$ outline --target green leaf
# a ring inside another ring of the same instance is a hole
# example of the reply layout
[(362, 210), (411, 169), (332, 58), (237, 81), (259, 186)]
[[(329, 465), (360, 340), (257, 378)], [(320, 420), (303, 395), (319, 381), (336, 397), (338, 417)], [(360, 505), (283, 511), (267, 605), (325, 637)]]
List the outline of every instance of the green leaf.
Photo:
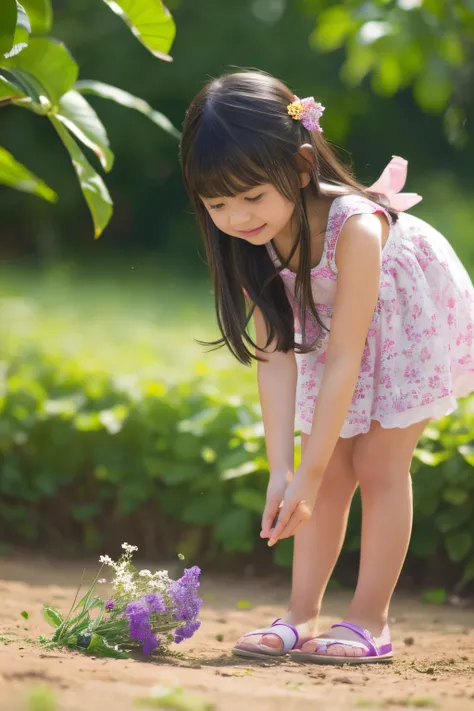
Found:
[(63, 616), (55, 609), (49, 606), (44, 605), (43, 610), (43, 616), (46, 622), (52, 626), (52, 627), (57, 628), (64, 620)]
[(267, 460), (262, 457), (259, 457), (250, 461), (246, 461), (239, 466), (226, 469), (221, 473), (220, 477), (223, 481), (227, 481), (231, 479), (237, 478), (251, 474), (257, 471), (263, 470), (264, 471), (268, 469), (268, 465)]
[(98, 238), (109, 222), (113, 211), (112, 206), (113, 204), (107, 188), (99, 174), (94, 170), (84, 155), (75, 141), (70, 135), (61, 122), (56, 117), (50, 117), (52, 122), (68, 151), (71, 157), (72, 162), (80, 183), (81, 189), (84, 195), (92, 216), (94, 224), (94, 230), (95, 238)]
[(273, 549), (273, 559), (276, 565), (283, 567), (291, 567), (293, 561), (294, 549), (294, 537), (281, 540), (276, 543)]
[(460, 532), (451, 534), (446, 538), (445, 545), (450, 560), (454, 562), (459, 562), (465, 558), (472, 548), (473, 538), (471, 532)]
[(95, 633), (94, 633), (88, 646), (85, 651), (96, 656), (105, 657), (110, 657), (118, 659), (128, 659), (129, 655), (113, 647), (102, 637)]
[(18, 69), (35, 78), (45, 89), (49, 99), (56, 107), (59, 103), (59, 99), (73, 87), (78, 75), (78, 66), (67, 49), (62, 43), (50, 38), (32, 38), (26, 49), (16, 56), (9, 59), (2, 59), (0, 65), (10, 71)]
[(0, 101), (4, 101), (8, 99), (15, 99), (22, 98), (26, 95), (20, 88), (6, 78), (0, 74)]
[(240, 489), (235, 492), (233, 496), (233, 502), (237, 505), (261, 515), (264, 511), (266, 500), (265, 494), (254, 489), (246, 488), (244, 489)]
[(451, 507), (447, 510), (443, 511), (436, 515), (435, 522), (438, 530), (443, 533), (447, 533), (457, 528), (467, 521), (472, 514), (471, 507), (469, 506), (461, 506), (457, 507)]
[(356, 26), (356, 24), (351, 16), (350, 10), (341, 4), (324, 10), (318, 14), (318, 25), (310, 37), (310, 42), (313, 47), (323, 52), (329, 52), (337, 49), (343, 46), (348, 36)]
[(35, 194), (50, 202), (54, 202), (58, 199), (56, 193), (41, 180), (20, 163), (16, 161), (10, 153), (0, 146), (0, 184), (7, 185), (21, 191), (28, 192)]
[(116, 87), (101, 82), (90, 80), (81, 80), (76, 83), (74, 88), (80, 93), (91, 94), (106, 99), (112, 100), (124, 107), (133, 109), (141, 113), (146, 116), (163, 130), (179, 139), (181, 134), (163, 114), (153, 109), (146, 101)]
[(29, 613), (27, 611), (23, 610), (21, 613), (21, 615), (25, 620), (29, 619)]
[(389, 97), (394, 95), (400, 87), (403, 77), (399, 59), (396, 54), (387, 53), (381, 56), (374, 67), (372, 81), (372, 87), (377, 94)]
[(13, 45), (9, 52), (5, 54), (6, 59), (17, 55), (27, 47), (29, 37), (31, 30), (29, 19), (22, 5), (18, 1), (16, 2), (17, 8), (17, 19), (15, 32), (14, 36)]
[(28, 15), (31, 25), (31, 32), (34, 34), (47, 34), (51, 31), (53, 16), (51, 2), (51, 0), (22, 0), (22, 4)]
[(438, 589), (429, 589), (422, 592), (421, 598), (423, 601), (432, 604), (442, 604), (446, 601), (447, 597), (447, 593), (445, 589), (440, 588)]
[(0, 54), (4, 55), (12, 48), (13, 44), (17, 20), (17, 9), (16, 0), (2, 0), (2, 10), (0, 14)]
[[(45, 114), (51, 107), (51, 103), (49, 99), (48, 93), (39, 81), (29, 73), (19, 69), (10, 69), (8, 70), (4, 68), (2, 78), (13, 87), (19, 94), (29, 98), (32, 102), (26, 101), (18, 101), (17, 105), (21, 107), (30, 109), (40, 114)], [(9, 91), (6, 87), (5, 91)]]
[(443, 499), (448, 502), (456, 506), (459, 506), (463, 504), (468, 500), (469, 496), (467, 491), (463, 489), (453, 487), (445, 490), (443, 494)]
[(249, 552), (254, 548), (253, 529), (253, 518), (252, 513), (244, 509), (238, 509), (226, 513), (221, 519), (214, 530), (214, 540), (221, 542), (225, 551), (230, 552), (236, 551), (243, 552)]
[(56, 116), (69, 130), (79, 140), (96, 154), (105, 170), (110, 171), (114, 161), (114, 156), (109, 147), (109, 142), (106, 130), (95, 111), (78, 91), (71, 90), (61, 97), (58, 110)]
[(432, 452), (426, 449), (416, 448), (414, 453), (414, 457), (423, 463), (429, 466), (437, 466), (444, 461), (448, 459), (452, 456), (450, 452), (442, 451)]
[(127, 25), (135, 37), (157, 58), (167, 61), (172, 61), (168, 53), (172, 45), (175, 36), (176, 30), (172, 16), (160, 0), (104, 0), (111, 10), (119, 16)]
[(417, 80), (414, 85), (414, 95), (415, 99), (422, 109), (427, 112), (438, 113), (445, 109), (452, 95), (453, 89), (453, 82), (447, 71), (447, 66), (432, 62), (425, 70)]

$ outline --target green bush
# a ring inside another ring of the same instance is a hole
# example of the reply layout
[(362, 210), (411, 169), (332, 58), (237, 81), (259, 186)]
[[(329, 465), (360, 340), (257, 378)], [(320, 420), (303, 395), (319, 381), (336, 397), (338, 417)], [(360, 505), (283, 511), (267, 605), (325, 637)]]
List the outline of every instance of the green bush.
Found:
[[(224, 558), (258, 556), (265, 547), (259, 535), (268, 471), (259, 405), (253, 399), (225, 395), (209, 373), (203, 372), (180, 382), (162, 382), (83, 369), (75, 359), (52, 355), (25, 345), (0, 369), (0, 530), (3, 540), (37, 545), (68, 546), (73, 550), (104, 551), (106, 545), (118, 545), (127, 536), (147, 554), (174, 555), (179, 552), (210, 564)], [(414, 461), (415, 524), (407, 566), (419, 570), (421, 561), (428, 576), (435, 570), (443, 570), (443, 580), (458, 584), (458, 590), (474, 577), (474, 399), (466, 399), (455, 414), (428, 427)], [(346, 554), (357, 550), (360, 539), (360, 507), (357, 500), (352, 511), (345, 547)], [(292, 553), (292, 541), (283, 541), (270, 551), (275, 563), (288, 567)], [(296, 437), (296, 453), (299, 460), (299, 441)]]

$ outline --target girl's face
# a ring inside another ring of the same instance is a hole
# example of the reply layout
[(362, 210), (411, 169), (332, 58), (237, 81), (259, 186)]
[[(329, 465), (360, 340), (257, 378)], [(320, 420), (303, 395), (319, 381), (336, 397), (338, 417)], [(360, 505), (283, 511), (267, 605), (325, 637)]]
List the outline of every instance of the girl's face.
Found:
[(268, 242), (287, 229), (294, 211), (295, 206), (293, 202), (288, 200), (271, 184), (263, 184), (252, 188), (233, 197), (211, 198), (201, 198), (215, 225), (223, 232), (233, 237), (245, 240), (256, 245), (262, 245)]

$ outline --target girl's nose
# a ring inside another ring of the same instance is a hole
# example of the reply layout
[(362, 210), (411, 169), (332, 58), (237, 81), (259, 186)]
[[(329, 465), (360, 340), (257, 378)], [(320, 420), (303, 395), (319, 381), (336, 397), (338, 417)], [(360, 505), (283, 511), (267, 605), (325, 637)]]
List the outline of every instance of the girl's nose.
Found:
[(231, 213), (229, 220), (230, 226), (238, 230), (240, 227), (245, 228), (245, 226), (250, 224), (251, 219), (251, 215), (247, 211), (243, 212), (244, 211), (235, 212)]

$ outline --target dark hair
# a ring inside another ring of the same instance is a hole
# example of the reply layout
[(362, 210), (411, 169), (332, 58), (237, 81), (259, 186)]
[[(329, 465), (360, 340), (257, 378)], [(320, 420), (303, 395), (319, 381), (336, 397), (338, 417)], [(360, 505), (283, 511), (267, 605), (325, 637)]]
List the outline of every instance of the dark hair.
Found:
[[(307, 130), (300, 121), (294, 120), (288, 115), (287, 107), (293, 100), (293, 94), (281, 81), (263, 72), (245, 71), (225, 75), (211, 81), (196, 95), (187, 111), (183, 125), (180, 153), (184, 183), (196, 211), (204, 239), (214, 292), (217, 319), (222, 338), (215, 341), (198, 343), (219, 347), (226, 345), (240, 362), (247, 364), (262, 359), (247, 348), (247, 344), (260, 351), (246, 331), (256, 305), (262, 310), (269, 334), (267, 346), (276, 338), (276, 350), (306, 353), (314, 349), (315, 343), (305, 344), (305, 318), (308, 308), (321, 328), (327, 329), (318, 315), (312, 295), (310, 273), (311, 263), (309, 227), (306, 208), (306, 191), (312, 191), (317, 198), (321, 196), (319, 181), (345, 187), (348, 193), (363, 195), (387, 208), (387, 203), (382, 196), (369, 192), (343, 167), (320, 132)], [(253, 245), (246, 241), (229, 236), (215, 226), (200, 197), (230, 197), (263, 183), (271, 183), (296, 206), (295, 214), (299, 222), (299, 233), (287, 261), (277, 269), (264, 245)], [(285, 286), (278, 273), (288, 265), (300, 242), (300, 257), (295, 283), (295, 295), (299, 304), (302, 342), (295, 342), (294, 315)], [(302, 144), (312, 144), (315, 158), (314, 165), (307, 164), (311, 182), (305, 189), (301, 188), (296, 156)], [(243, 289), (247, 291), (249, 300), (253, 305), (248, 312)], [(388, 208), (396, 221), (398, 214)]]

